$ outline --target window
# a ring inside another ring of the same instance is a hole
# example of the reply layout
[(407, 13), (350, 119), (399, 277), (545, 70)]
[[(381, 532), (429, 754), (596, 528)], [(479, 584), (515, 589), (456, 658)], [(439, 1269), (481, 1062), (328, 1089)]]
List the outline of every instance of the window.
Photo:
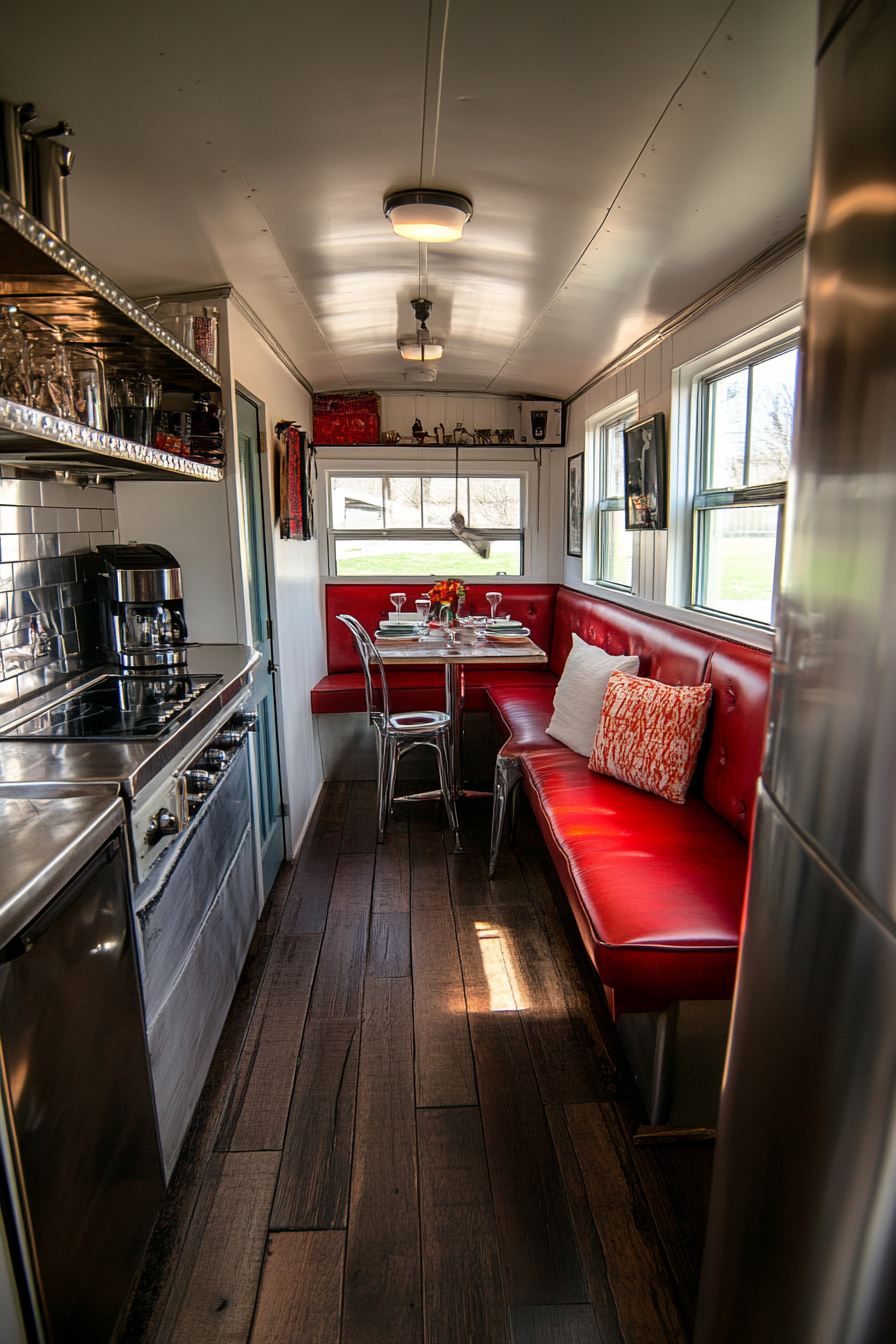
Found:
[[(339, 575), (386, 574), (399, 576), (459, 574), (523, 574), (523, 521), (525, 501), (522, 476), (461, 476), (456, 485), (454, 475), (384, 474), (356, 474), (332, 472), (329, 476), (330, 572)], [(450, 530), (450, 519), (457, 506), (469, 525), (488, 542), (489, 556), (483, 557), (460, 541)]]
[(624, 428), (638, 418), (638, 394), (633, 394), (610, 407), (589, 423), (589, 449), (586, 466), (586, 512), (584, 546), (584, 576), (587, 581), (632, 591), (634, 533), (625, 529), (625, 475)]
[(694, 498), (694, 559), (692, 575), (692, 606), (763, 625), (771, 625), (792, 440), (798, 351), (794, 345), (752, 360), (746, 359), (702, 379), (699, 385), (697, 488)]

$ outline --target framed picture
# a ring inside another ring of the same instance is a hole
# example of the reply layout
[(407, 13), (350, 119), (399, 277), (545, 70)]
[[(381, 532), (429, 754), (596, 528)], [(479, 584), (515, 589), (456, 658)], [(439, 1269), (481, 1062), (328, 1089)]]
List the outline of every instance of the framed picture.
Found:
[(660, 413), (627, 426), (624, 432), (626, 487), (626, 516), (625, 525), (627, 530), (664, 530), (667, 526), (667, 490), (666, 445), (664, 414)]
[(583, 551), (584, 462), (584, 453), (580, 453), (568, 459), (567, 468), (567, 555), (581, 558)]

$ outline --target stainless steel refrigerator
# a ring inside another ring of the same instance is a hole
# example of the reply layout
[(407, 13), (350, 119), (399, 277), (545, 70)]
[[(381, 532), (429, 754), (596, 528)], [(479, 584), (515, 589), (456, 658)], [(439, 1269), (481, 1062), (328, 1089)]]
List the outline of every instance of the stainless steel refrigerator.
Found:
[(769, 737), (754, 839), (748, 906), (725, 1083), (696, 1339), (699, 1344), (888, 1344), (896, 1340), (896, 4), (891, 0), (822, 4), (818, 49), (816, 129), (800, 386), (801, 407), (790, 492)]

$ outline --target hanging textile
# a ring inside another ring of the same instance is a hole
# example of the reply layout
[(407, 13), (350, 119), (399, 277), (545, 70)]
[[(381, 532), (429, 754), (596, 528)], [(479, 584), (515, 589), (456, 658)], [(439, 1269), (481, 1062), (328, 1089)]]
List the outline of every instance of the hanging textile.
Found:
[(275, 466), (275, 490), (278, 503), (281, 539), (313, 539), (313, 484), (314, 450), (305, 432), (295, 423), (281, 421), (275, 426), (278, 447), (277, 462)]

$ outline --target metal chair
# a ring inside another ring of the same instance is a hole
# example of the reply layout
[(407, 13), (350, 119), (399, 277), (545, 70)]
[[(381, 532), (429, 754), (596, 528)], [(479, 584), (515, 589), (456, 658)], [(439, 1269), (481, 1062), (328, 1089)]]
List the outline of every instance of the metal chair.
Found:
[(455, 786), (450, 736), (451, 720), (447, 712), (424, 710), (391, 714), (385, 670), (379, 653), (374, 642), (358, 621), (350, 615), (339, 615), (338, 619), (349, 629), (354, 639), (364, 673), (368, 720), (376, 732), (377, 754), (377, 819), (378, 841), (383, 842), (389, 813), (392, 806), (399, 759), (417, 746), (431, 747), (437, 754), (441, 794), (458, 852), (461, 844), (455, 799)]

